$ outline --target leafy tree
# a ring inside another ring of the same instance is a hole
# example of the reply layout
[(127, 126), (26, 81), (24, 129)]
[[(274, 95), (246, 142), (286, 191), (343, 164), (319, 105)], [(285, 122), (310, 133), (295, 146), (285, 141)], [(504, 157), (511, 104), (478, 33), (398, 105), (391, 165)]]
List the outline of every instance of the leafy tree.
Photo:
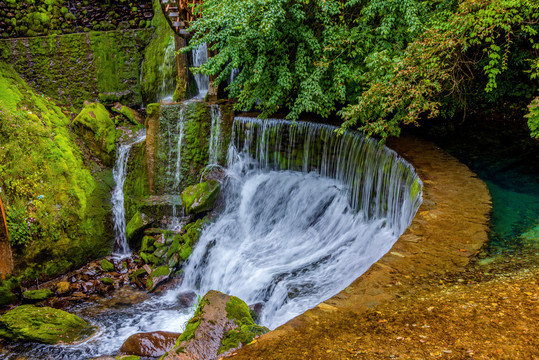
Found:
[[(200, 71), (216, 76), (216, 83), (224, 83), (234, 67), (241, 70), (235, 81), (227, 87), (231, 96), (238, 98), (237, 109), (257, 108), (264, 118), (281, 109), (288, 110), (288, 119), (297, 119), (301, 112), (311, 112), (324, 116), (337, 112), (344, 120), (342, 129), (357, 127), (370, 135), (385, 137), (399, 134), (401, 124), (417, 124), (421, 118), (454, 115), (457, 110), (465, 114), (474, 109), (484, 111), (504, 98), (508, 107), (525, 108), (537, 90), (537, 40), (539, 5), (533, 0), (398, 1), (382, 0), (306, 0), (302, 1), (280, 0), (207, 0), (199, 8), (203, 16), (191, 25), (194, 36), (186, 52), (206, 41), (216, 53)], [(539, 119), (536, 100), (529, 105), (528, 121), (534, 135), (538, 135)]]

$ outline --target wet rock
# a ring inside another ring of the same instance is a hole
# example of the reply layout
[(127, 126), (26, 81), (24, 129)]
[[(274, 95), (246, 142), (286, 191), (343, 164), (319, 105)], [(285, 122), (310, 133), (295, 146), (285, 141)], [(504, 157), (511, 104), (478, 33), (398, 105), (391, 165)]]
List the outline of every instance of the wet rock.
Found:
[(96, 330), (85, 321), (77, 316), (64, 311), (47, 307), (37, 307), (30, 305), (23, 305), (9, 311), (0, 317), (0, 336), (11, 340), (20, 341), (33, 341), (46, 344), (71, 343), (91, 335)]
[(217, 198), (219, 192), (220, 186), (219, 182), (215, 180), (212, 180), (205, 182), (188, 187), (181, 193), (182, 204), (183, 204), (187, 215), (192, 214), (198, 214), (212, 209), (213, 204)]
[(178, 301), (180, 305), (181, 306), (186, 308), (191, 306), (194, 302), (196, 299), (196, 293), (194, 292), (183, 292), (185, 293), (180, 293), (178, 296)]
[(132, 123), (136, 125), (144, 124), (145, 119), (137, 111), (130, 108), (121, 104), (122, 103), (115, 103), (111, 110), (120, 114), (121, 114)]
[(249, 309), (251, 314), (254, 319), (254, 320), (258, 320), (262, 312), (264, 305), (265, 305), (264, 302), (260, 302), (253, 304), (249, 305)]
[(219, 355), (238, 348), (252, 341), (254, 337), (269, 331), (269, 329), (256, 325), (250, 315), (249, 308), (241, 299), (211, 290), (201, 300), (193, 317), (189, 321), (185, 330), (179, 338), (177, 345), (163, 357), (164, 360), (213, 359)]
[(167, 280), (168, 280), (171, 273), (171, 269), (166, 266), (161, 266), (152, 271), (146, 282), (146, 287), (150, 292), (154, 290), (158, 285)]
[(125, 341), (119, 351), (120, 354), (131, 355), (135, 355), (145, 357), (158, 357), (163, 355), (174, 346), (176, 341), (181, 334), (169, 332), (157, 331), (158, 332), (142, 333), (138, 333), (131, 336)]

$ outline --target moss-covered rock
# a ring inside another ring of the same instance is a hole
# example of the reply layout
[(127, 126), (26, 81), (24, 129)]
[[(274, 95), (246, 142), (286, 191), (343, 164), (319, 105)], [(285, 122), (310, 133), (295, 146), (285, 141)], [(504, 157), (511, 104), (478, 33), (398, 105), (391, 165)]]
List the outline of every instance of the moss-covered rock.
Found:
[(127, 240), (130, 244), (135, 243), (141, 240), (144, 230), (150, 226), (153, 222), (153, 220), (144, 214), (140, 212), (136, 212), (133, 216), (128, 223), (126, 227), (126, 236)]
[(255, 324), (250, 312), (248, 305), (242, 300), (232, 295), (226, 305), (227, 317), (233, 320), (237, 327), (227, 332), (221, 341), (221, 347), (219, 348), (218, 355), (229, 350), (238, 348), (241, 344), (245, 345), (254, 340), (255, 336), (261, 335), (270, 332), (268, 328)]
[(133, 124), (136, 125), (140, 125), (144, 123), (144, 118), (135, 110), (123, 105), (120, 103), (115, 103), (113, 107), (112, 106), (111, 110), (122, 115), (129, 121)]
[(53, 291), (49, 289), (42, 289), (38, 290), (30, 290), (23, 292), (22, 296), (25, 300), (34, 301), (36, 301), (35, 302), (44, 300), (53, 295)]
[(193, 317), (189, 320), (185, 330), (176, 342), (175, 347), (164, 356), (163, 360), (170, 360), (175, 359), (175, 354), (185, 353), (187, 358), (213, 359), (222, 353), (249, 343), (258, 335), (268, 332), (267, 328), (256, 325), (251, 317), (248, 306), (240, 299), (212, 290), (207, 293), (201, 300)]
[(70, 128), (72, 114), (69, 110), (58, 106), (46, 96), (36, 94), (9, 65), (0, 62), (0, 140), (3, 148), (0, 152), (0, 185), (8, 222), (11, 245), (16, 266), (15, 275), (23, 280), (51, 278), (94, 259), (107, 255), (111, 249), (113, 240), (110, 221), (110, 192), (113, 186), (111, 171), (103, 169), (99, 163), (81, 151)]
[(214, 203), (219, 193), (220, 185), (218, 181), (214, 180), (209, 180), (209, 181), (188, 187), (181, 194), (182, 203), (185, 209), (186, 214), (198, 214), (212, 209)]
[(171, 269), (167, 266), (160, 266), (153, 270), (147, 280), (146, 285), (147, 290), (151, 292), (152, 291), (161, 283), (167, 280), (169, 277), (171, 273)]
[(115, 270), (115, 268), (113, 264), (109, 261), (107, 259), (103, 259), (101, 262), (101, 269), (105, 272), (111, 272)]
[(75, 131), (83, 140), (88, 147), (105, 165), (110, 166), (114, 165), (116, 150), (115, 142), (116, 138), (116, 131), (114, 122), (106, 108), (101, 103), (86, 103), (83, 109), (80, 113), (73, 121), (73, 127)]
[(114, 285), (114, 280), (108, 277), (103, 277), (105, 278), (101, 278), (101, 282), (106, 285)]
[(60, 281), (62, 282), (58, 282), (55, 286), (55, 290), (56, 294), (61, 295), (65, 295), (69, 293), (71, 289), (70, 288), (70, 283), (66, 281)]
[(67, 343), (71, 343), (91, 335), (95, 329), (82, 319), (77, 316), (64, 311), (47, 307), (37, 307), (30, 305), (22, 305), (4, 314), (0, 317), (0, 337), (12, 340), (21, 341), (33, 341), (48, 344)]

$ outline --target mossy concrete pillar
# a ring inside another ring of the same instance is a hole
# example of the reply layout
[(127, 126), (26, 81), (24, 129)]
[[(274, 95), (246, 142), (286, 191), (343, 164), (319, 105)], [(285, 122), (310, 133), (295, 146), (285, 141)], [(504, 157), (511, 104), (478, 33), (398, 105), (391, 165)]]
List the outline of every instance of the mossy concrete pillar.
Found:
[[(187, 95), (188, 84), (189, 74), (188, 70), (187, 53), (181, 53), (176, 56), (177, 74), (177, 78), (176, 87), (173, 98), (174, 101), (179, 102), (186, 99)], [(175, 39), (176, 51), (180, 50), (186, 46), (186, 40), (178, 35), (175, 35)]]
[(4, 279), (6, 275), (10, 274), (13, 269), (13, 262), (11, 249), (9, 241), (6, 217), (1, 197), (0, 198), (0, 278)]

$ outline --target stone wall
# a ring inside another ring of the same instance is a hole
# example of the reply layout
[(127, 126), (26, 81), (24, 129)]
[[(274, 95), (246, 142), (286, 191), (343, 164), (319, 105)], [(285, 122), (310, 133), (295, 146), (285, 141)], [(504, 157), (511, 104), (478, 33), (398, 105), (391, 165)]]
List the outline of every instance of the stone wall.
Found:
[(98, 100), (104, 103), (119, 101), (126, 105), (136, 106), (141, 104), (140, 71), (145, 49), (153, 35), (154, 29), (140, 29), (136, 30), (101, 32), (93, 32), (67, 35), (0, 40), (0, 60), (12, 64), (15, 69), (33, 88), (61, 102), (61, 104), (80, 108), (85, 100), (92, 101)]
[(0, 1), (0, 36), (4, 38), (27, 37), (46, 35), (58, 35), (79, 32), (119, 30), (148, 27), (153, 16), (152, 0), (79, 0), (75, 1), (63, 0), (29, 0), (23, 1), (13, 0)]

